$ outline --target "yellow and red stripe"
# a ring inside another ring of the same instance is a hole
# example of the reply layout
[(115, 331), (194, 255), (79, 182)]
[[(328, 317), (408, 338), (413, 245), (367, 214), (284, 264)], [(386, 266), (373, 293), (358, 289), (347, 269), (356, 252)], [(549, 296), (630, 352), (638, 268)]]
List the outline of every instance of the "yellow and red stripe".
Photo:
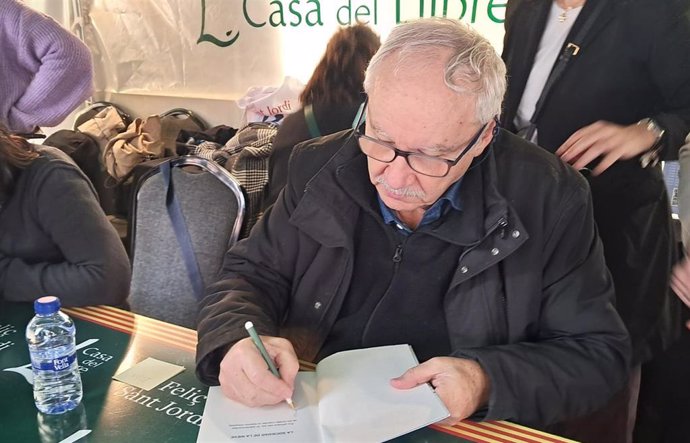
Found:
[(493, 421), (479, 422), (463, 421), (452, 426), (434, 425), (430, 426), (439, 431), (452, 435), (458, 436), (470, 441), (477, 443), (577, 443), (573, 440), (567, 439), (512, 423), (503, 421)]
[(137, 337), (143, 337), (194, 353), (196, 352), (197, 334), (194, 330), (175, 325), (109, 306), (91, 306), (89, 307), (76, 307), (64, 309), (67, 313), (77, 318), (101, 325), (105, 327), (132, 335), (136, 333)]

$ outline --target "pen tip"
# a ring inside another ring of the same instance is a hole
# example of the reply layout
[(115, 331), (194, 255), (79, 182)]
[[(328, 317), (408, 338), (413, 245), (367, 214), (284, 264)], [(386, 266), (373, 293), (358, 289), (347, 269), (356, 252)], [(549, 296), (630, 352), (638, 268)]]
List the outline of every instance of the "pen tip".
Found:
[(249, 330), (249, 329), (253, 328), (253, 323), (251, 321), (247, 321), (245, 324), (245, 329)]
[(292, 399), (290, 398), (288, 398), (285, 400), (290, 407), (294, 410), (295, 410), (295, 407)]

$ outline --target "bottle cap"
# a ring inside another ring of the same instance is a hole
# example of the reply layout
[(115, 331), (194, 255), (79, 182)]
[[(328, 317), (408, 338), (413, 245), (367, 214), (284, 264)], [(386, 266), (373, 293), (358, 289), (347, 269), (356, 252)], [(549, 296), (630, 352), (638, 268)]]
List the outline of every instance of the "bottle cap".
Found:
[(61, 305), (58, 297), (52, 296), (45, 296), (38, 299), (34, 301), (34, 310), (36, 314), (45, 315), (53, 314), (59, 310)]

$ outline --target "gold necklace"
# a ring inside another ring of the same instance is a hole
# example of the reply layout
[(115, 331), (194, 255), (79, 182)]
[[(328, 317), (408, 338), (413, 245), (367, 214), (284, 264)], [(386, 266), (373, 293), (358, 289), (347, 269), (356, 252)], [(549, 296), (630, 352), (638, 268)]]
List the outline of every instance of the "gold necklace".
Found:
[(574, 8), (571, 6), (567, 6), (566, 8), (562, 10), (558, 17), (558, 21), (561, 23), (565, 22), (567, 19), (567, 13)]

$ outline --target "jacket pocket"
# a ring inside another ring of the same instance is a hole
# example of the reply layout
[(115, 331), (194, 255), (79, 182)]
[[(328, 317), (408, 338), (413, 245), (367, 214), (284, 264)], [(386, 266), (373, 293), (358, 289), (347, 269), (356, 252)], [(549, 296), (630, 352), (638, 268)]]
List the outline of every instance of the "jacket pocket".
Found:
[(490, 268), (459, 285), (450, 288), (444, 299), (444, 305), (446, 313), (446, 319), (452, 352), (463, 348), (502, 344), (508, 342), (507, 302), (499, 264)]

